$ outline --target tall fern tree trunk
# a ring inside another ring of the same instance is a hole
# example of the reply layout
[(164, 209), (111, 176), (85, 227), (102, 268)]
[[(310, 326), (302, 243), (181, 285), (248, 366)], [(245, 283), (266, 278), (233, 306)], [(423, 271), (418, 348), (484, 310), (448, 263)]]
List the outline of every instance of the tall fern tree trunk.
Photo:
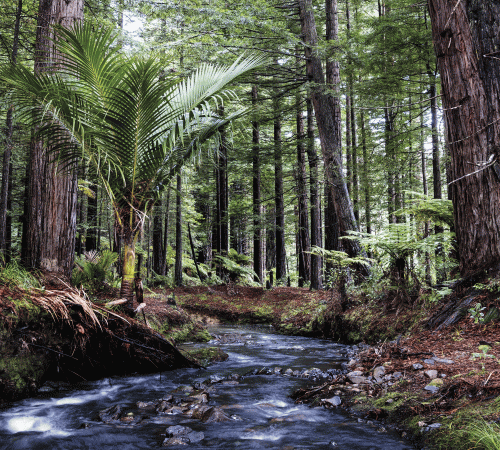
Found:
[[(459, 249), (460, 269), (462, 275), (481, 269), (497, 267), (500, 261), (500, 187), (498, 173), (500, 126), (500, 66), (497, 59), (500, 46), (500, 36), (497, 19), (500, 15), (500, 2), (491, 0), (466, 0), (459, 2), (448, 0), (428, 0), (433, 38), (442, 85), (442, 98), (450, 160), (451, 192), (454, 209), (455, 229)], [(486, 168), (483, 164), (492, 158), (496, 159), (496, 164)], [(484, 169), (471, 176), (480, 166)]]

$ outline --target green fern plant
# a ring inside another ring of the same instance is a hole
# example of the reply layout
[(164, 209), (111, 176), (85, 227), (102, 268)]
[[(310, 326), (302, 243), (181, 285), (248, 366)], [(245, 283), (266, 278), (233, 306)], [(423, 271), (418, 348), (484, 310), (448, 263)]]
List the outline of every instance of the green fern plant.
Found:
[(238, 262), (239, 261), (245, 263), (249, 260), (232, 249), (229, 251), (228, 256), (216, 255), (214, 259), (215, 264), (221, 266), (224, 272), (228, 274), (229, 279), (240, 283), (249, 284), (254, 284), (254, 279), (258, 278), (256, 273), (252, 268)]
[(108, 280), (113, 281), (113, 275), (110, 269), (112, 265), (119, 259), (117, 254), (108, 250), (106, 250), (101, 253), (95, 251), (85, 252), (83, 258), (77, 258), (75, 261), (77, 267), (73, 270), (72, 279), (73, 284), (77, 286), (82, 286), (91, 292), (95, 292), (101, 288), (104, 282)]

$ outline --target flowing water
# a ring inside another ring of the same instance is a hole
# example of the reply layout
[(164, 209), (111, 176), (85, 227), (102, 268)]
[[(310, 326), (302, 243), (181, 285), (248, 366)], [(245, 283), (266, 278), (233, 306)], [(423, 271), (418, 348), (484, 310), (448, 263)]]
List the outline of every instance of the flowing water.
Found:
[[(49, 390), (35, 398), (23, 400), (0, 412), (0, 449), (90, 449), (107, 450), (152, 449), (161, 448), (166, 427), (180, 424), (204, 433), (205, 438), (199, 443), (175, 448), (218, 449), (333, 449), (412, 449), (411, 445), (390, 432), (380, 431), (380, 425), (363, 423), (340, 409), (310, 408), (306, 405), (297, 405), (288, 397), (295, 389), (313, 384), (310, 380), (280, 375), (251, 375), (252, 371), (264, 367), (300, 370), (317, 368), (323, 371), (338, 369), (346, 357), (349, 347), (324, 340), (274, 335), (263, 328), (228, 328), (211, 330), (216, 333), (239, 333), (242, 341), (221, 345), (222, 349), (230, 355), (227, 361), (211, 365), (208, 369), (184, 369), (145, 376), (114, 378), (84, 384), (65, 390)], [(218, 383), (210, 396), (210, 404), (221, 406), (234, 420), (221, 423), (204, 423), (178, 414), (156, 415), (135, 424), (122, 423), (104, 424), (96, 419), (98, 412), (115, 404), (133, 408), (138, 401), (146, 402), (161, 399), (181, 386), (194, 385), (210, 378), (214, 381), (235, 373), (243, 376), (235, 383)]]

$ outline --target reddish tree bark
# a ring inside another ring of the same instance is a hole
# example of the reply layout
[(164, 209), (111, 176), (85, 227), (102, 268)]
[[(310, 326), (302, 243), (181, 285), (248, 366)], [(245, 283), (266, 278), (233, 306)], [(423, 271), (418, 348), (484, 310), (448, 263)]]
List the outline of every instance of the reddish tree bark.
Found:
[[(31, 144), (30, 153), (27, 242), (24, 260), (29, 267), (37, 267), (51, 271), (62, 272), (69, 275), (73, 266), (75, 245), (77, 192), (77, 176), (75, 170), (60, 170), (55, 155), (46, 152), (42, 142), (38, 141)], [(75, 22), (83, 21), (83, 0), (40, 0), (35, 51), (35, 72), (57, 70), (57, 56), (55, 48), (53, 24), (58, 24), (69, 29)]]
[(498, 145), (500, 130), (500, 67), (497, 60), (500, 38), (498, 18), (500, 14), (500, 3), (490, 0), (464, 0), (460, 2), (453, 0), (428, 0), (434, 43), (442, 85), (442, 99), (446, 124), (447, 141), (450, 155), (451, 194), (454, 207), (455, 227), (462, 276), (475, 270), (497, 266), (500, 259), (500, 199), (498, 163), (482, 170), (483, 164), (491, 158), (498, 160), (500, 154)]
[[(324, 163), (327, 184), (333, 195), (339, 235), (346, 235), (348, 230), (357, 230), (352, 204), (347, 189), (344, 177), (344, 170), (341, 156), (340, 121), (341, 120), (339, 103), (325, 90), (325, 79), (320, 59), (315, 53), (314, 48), (317, 44), (318, 40), (315, 22), (311, 0), (299, 0), (299, 9), (303, 39), (306, 44), (306, 68), (308, 79), (314, 83), (311, 88), (311, 97), (315, 112)], [(356, 256), (362, 252), (358, 240), (346, 240), (342, 245), (350, 256)]]

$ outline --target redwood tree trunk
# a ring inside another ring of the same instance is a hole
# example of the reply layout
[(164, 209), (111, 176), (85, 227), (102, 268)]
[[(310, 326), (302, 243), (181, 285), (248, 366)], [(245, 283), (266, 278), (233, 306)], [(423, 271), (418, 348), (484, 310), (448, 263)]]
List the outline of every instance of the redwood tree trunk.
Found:
[(473, 271), (498, 265), (500, 258), (500, 199), (499, 180), (495, 173), (499, 163), (473, 174), (491, 157), (498, 159), (500, 154), (498, 145), (500, 128), (500, 67), (497, 60), (500, 43), (499, 23), (497, 19), (500, 15), (500, 2), (490, 0), (464, 0), (460, 2), (453, 0), (428, 0), (432, 26), (433, 38), (442, 85), (442, 98), (450, 160), (451, 192), (454, 208), (455, 228), (460, 260), (460, 270), (463, 275)]
[[(341, 154), (340, 123), (340, 104), (325, 90), (325, 80), (320, 60), (313, 51), (318, 41), (316, 27), (311, 0), (298, 0), (303, 39), (306, 44), (306, 68), (308, 79), (314, 83), (311, 88), (311, 96), (315, 112), (322, 151), (328, 188), (332, 191), (338, 223), (338, 229), (339, 235), (346, 235), (351, 230), (357, 231), (352, 204), (347, 189), (344, 177), (344, 172)], [(343, 244), (344, 248), (350, 256), (356, 256), (362, 252), (359, 242), (355, 240), (346, 240)]]
[[(10, 236), (7, 236), (8, 208), (10, 193), (9, 185), (12, 185), (10, 176), (11, 168), (11, 157), (13, 145), (12, 139), (13, 137), (13, 122), (12, 118), (13, 108), (11, 105), (7, 111), (6, 126), (6, 143), (3, 157), (2, 176), (2, 181), (0, 193), (0, 264), (7, 261), (8, 256), (7, 249)], [(18, 0), (18, 4), (15, 23), (11, 59), (11, 64), (15, 65), (17, 61), (17, 57), (19, 38), (19, 33), (22, 10), (22, 0)]]
[[(310, 188), (311, 218), (311, 246), (321, 247), (321, 217), (319, 184), (318, 169), (318, 156), (315, 148), (314, 135), (313, 108), (311, 99), (308, 97), (306, 101), (307, 109), (307, 151), (309, 166)], [(312, 254), (311, 257), (311, 289), (317, 290), (322, 288), (321, 265), (321, 256)]]
[[(27, 254), (25, 260), (28, 266), (41, 268), (46, 270), (70, 274), (74, 259), (76, 225), (77, 179), (76, 170), (60, 171), (54, 155), (47, 157), (42, 142), (33, 142), (30, 151), (30, 187), (28, 211), (28, 219)], [(69, 29), (75, 22), (83, 21), (83, 0), (40, 0), (35, 51), (35, 72), (57, 70), (57, 56), (54, 46), (52, 25), (58, 24)]]

